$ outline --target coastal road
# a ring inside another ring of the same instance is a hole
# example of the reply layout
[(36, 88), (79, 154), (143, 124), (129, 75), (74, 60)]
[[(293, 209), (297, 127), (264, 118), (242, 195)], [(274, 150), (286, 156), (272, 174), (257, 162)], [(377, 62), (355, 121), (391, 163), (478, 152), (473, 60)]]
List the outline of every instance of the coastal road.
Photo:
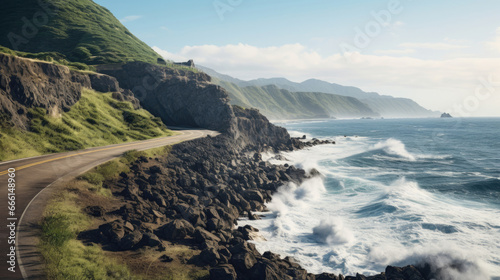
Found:
[[(189, 130), (178, 130), (176, 135), (142, 141), (119, 144), (77, 151), (54, 154), (37, 157), (4, 162), (0, 162), (0, 279), (46, 279), (43, 275), (43, 267), (39, 253), (36, 247), (40, 233), (39, 224), (45, 207), (57, 186), (68, 182), (93, 167), (120, 156), (125, 152), (131, 150), (145, 150), (204, 137), (219, 135), (216, 131), (191, 129)], [(14, 272), (9, 271), (11, 256), (15, 261)], [(9, 185), (9, 178), (15, 179), (10, 182), (16, 185)], [(15, 208), (9, 209), (15, 201)], [(15, 245), (15, 249), (10, 247)]]

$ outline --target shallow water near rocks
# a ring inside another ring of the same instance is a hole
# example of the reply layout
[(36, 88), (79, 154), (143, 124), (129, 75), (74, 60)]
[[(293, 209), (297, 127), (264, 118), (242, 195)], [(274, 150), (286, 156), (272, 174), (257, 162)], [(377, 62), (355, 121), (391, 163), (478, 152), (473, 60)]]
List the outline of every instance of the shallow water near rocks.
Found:
[(282, 154), (287, 160), (276, 160), (268, 154), (269, 161), (279, 164), (289, 163), (308, 170), (316, 167), (324, 176), (309, 180), (300, 185), (283, 186), (268, 205), (270, 211), (262, 220), (245, 222), (259, 229), (266, 241), (255, 241), (260, 252), (270, 250), (283, 256), (292, 256), (312, 273), (331, 272), (352, 275), (359, 273), (369, 275), (384, 271), (387, 265), (405, 265), (428, 261), (435, 264), (448, 279), (500, 279), (500, 118), (468, 118), (464, 119), (397, 119), (375, 120), (330, 120), (310, 122), (293, 122), (277, 124), (286, 127), (295, 138), (306, 134), (308, 138), (333, 139), (338, 144), (318, 146), (300, 151)]

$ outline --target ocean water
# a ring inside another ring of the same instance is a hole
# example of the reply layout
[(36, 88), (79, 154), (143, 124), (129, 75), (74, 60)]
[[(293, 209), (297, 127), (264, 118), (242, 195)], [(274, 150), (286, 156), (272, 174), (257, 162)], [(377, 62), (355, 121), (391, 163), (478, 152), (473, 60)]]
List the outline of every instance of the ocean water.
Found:
[(408, 265), (427, 261), (434, 264), (433, 268), (442, 272), (442, 279), (500, 279), (500, 118), (469, 118), (465, 119), (396, 119), (374, 120), (334, 120), (278, 123), (289, 130), (291, 135), (335, 140), (337, 145), (323, 145), (299, 151), (280, 154), (286, 159), (277, 160), (273, 154), (266, 155), (269, 161), (278, 164), (290, 163), (308, 170), (316, 168), (324, 177), (311, 179), (299, 186), (291, 184), (281, 187), (267, 206), (271, 212), (261, 213), (266, 217), (257, 221), (242, 221), (259, 229), (265, 240), (254, 241), (261, 252), (269, 250), (285, 256), (292, 256), (312, 273), (328, 272), (352, 275), (358, 272), (369, 275), (384, 271), (387, 265)]

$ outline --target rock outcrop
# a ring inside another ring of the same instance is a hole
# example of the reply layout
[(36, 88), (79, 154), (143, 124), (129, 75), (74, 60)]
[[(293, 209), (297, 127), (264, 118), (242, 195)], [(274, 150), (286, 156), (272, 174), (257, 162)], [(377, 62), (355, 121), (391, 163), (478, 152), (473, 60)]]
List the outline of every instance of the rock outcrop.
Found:
[(91, 88), (91, 83), (88, 76), (77, 72), (70, 71), (69, 68), (48, 63), (38, 62), (9, 55), (0, 54), (0, 113), (3, 117), (4, 121), (8, 120), (14, 126), (26, 129), (28, 120), (27, 113), (27, 108), (40, 107), (46, 109), (50, 113), (56, 115), (67, 110), (81, 98), (81, 91), (83, 87)]
[(200, 127), (225, 132), (230, 131), (234, 125), (234, 115), (226, 93), (219, 87), (210, 83), (211, 77), (202, 73), (195, 73), (191, 71), (179, 70), (141, 62), (132, 62), (122, 65), (118, 65), (114, 68), (102, 67), (98, 68), (99, 72), (115, 77), (119, 82), (121, 87), (132, 91), (140, 101), (142, 106), (153, 114), (161, 118), (166, 125)]
[(186, 62), (174, 63), (174, 64), (188, 67), (195, 68), (195, 65), (193, 60), (191, 60), (193, 59), (189, 60)]
[(8, 55), (0, 53), (0, 119), (3, 125), (12, 126), (23, 129), (28, 129), (28, 110), (36, 107), (46, 109), (48, 114), (55, 116), (67, 111), (80, 99), (82, 89), (87, 88), (102, 92), (114, 92), (113, 96), (117, 99), (132, 102), (137, 109), (140, 105), (131, 92), (121, 89), (116, 79), (110, 76), (94, 73), (85, 73), (71, 70), (65, 66)]
[(162, 119), (165, 124), (173, 126), (182, 126), (199, 127), (218, 131), (231, 136), (235, 140), (234, 145), (242, 148), (250, 146), (254, 149), (272, 148), (276, 150), (282, 150), (293, 146), (288, 133), (286, 129), (278, 127), (272, 124), (255, 109), (244, 109), (240, 107), (230, 106), (227, 92), (222, 88), (211, 83), (211, 77), (204, 73), (176, 69), (140, 62), (132, 62), (123, 65), (107, 66), (98, 67), (100, 72), (114, 77), (119, 81), (121, 87), (132, 91), (137, 99), (141, 101), (141, 106)]

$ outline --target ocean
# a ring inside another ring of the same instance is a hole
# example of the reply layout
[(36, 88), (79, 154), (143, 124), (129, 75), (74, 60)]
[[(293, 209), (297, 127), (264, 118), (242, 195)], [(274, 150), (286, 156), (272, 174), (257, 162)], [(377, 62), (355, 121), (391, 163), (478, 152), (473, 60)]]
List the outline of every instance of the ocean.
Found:
[(283, 256), (291, 256), (312, 273), (330, 272), (351, 275), (358, 273), (369, 275), (384, 271), (387, 264), (400, 266), (429, 262), (434, 264), (433, 268), (442, 271), (443, 279), (500, 279), (500, 118), (458, 118), (454, 119), (388, 119), (366, 120), (328, 120), (276, 123), (288, 129), (292, 136), (336, 140), (336, 145), (323, 145), (298, 151), (266, 155), (269, 161), (276, 164), (293, 164), (306, 170), (317, 169), (323, 176), (311, 179), (298, 186), (292, 184), (281, 187), (267, 206), (270, 212), (260, 213), (265, 216), (259, 221), (240, 221), (260, 229), (263, 240), (254, 241), (260, 252), (271, 251)]

